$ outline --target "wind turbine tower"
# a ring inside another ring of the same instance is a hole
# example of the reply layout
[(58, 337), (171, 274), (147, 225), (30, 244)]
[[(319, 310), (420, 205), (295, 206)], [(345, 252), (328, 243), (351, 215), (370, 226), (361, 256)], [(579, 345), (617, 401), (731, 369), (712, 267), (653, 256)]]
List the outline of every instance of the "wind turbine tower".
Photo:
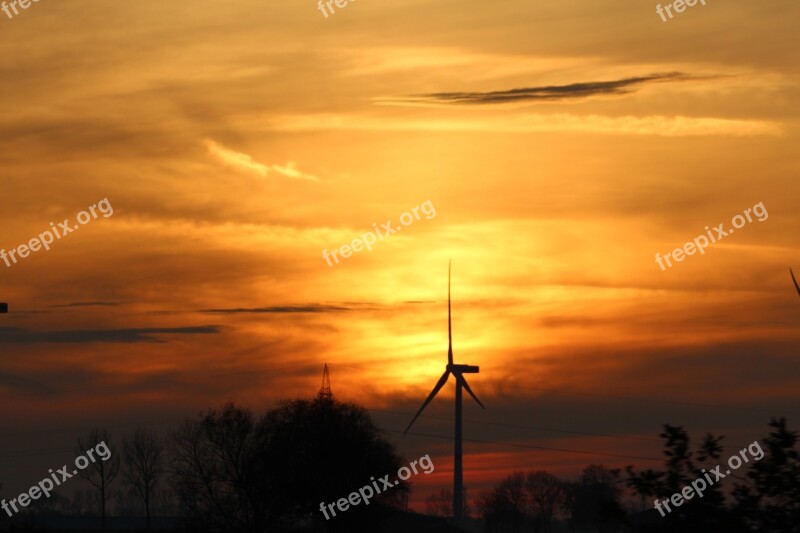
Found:
[(450, 274), (451, 267), (449, 265), (448, 274), (448, 363), (444, 373), (405, 430), (404, 436), (422, 412), (446, 383), (451, 373), (456, 378), (455, 412), (454, 474), (453, 493), (453, 516), (456, 524), (462, 523), (464, 510), (463, 497), (463, 464), (462, 441), (462, 388), (466, 390), (481, 407), (486, 408), (475, 395), (463, 375), (464, 374), (479, 373), (479, 366), (453, 363), (451, 315)]

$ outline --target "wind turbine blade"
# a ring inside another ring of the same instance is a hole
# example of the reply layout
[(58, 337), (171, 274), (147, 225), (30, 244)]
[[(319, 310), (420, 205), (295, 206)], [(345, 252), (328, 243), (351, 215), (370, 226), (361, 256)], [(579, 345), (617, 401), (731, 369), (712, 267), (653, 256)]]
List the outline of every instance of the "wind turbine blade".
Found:
[(798, 283), (793, 273), (791, 267), (790, 269), (790, 273), (792, 277), (794, 284), (798, 292), (799, 295), (800, 293), (800, 285), (798, 285)]
[(413, 418), (404, 432), (404, 436), (405, 435), (419, 416), (436, 395), (443, 386), (444, 386), (448, 379), (450, 372), (449, 370), (446, 370), (436, 385), (419, 410)]
[(456, 377), (459, 382), (467, 391), (480, 406), (485, 409), (485, 407), (482, 403), (477, 397), (471, 389), (466, 380), (462, 375), (456, 373)]
[(451, 326), (451, 302), (450, 289), (451, 267), (451, 262), (450, 260), (448, 270), (448, 338), (449, 342), (448, 347), (448, 364), (453, 365), (452, 339)]

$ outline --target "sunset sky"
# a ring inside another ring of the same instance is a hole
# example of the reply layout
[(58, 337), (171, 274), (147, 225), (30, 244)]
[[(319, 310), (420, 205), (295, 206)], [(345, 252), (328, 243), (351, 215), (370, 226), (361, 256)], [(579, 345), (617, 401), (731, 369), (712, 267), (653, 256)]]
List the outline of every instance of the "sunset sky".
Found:
[[(571, 479), (586, 465), (659, 467), (661, 425), (685, 425), (697, 437), (708, 431), (724, 434), (732, 450), (765, 435), (770, 416), (787, 415), (791, 429), (800, 428), (800, 303), (788, 270), (800, 271), (800, 173), (798, 3), (785, 0), (758, 2), (708, 0), (663, 23), (651, 2), (358, 0), (325, 19), (313, 0), (287, 2), (186, 0), (125, 2), (41, 0), (10, 20), (0, 11), (1, 249), (13, 249), (106, 198), (114, 214), (96, 219), (9, 267), (0, 261), (0, 301), (9, 302), (10, 314), (0, 316), (0, 480), (3, 496), (17, 495), (50, 469), (73, 459), (75, 439), (95, 426), (108, 427), (117, 441), (139, 424), (165, 433), (186, 417), (233, 399), (262, 412), (280, 399), (316, 395), (324, 362), (330, 365), (335, 398), (363, 404), (409, 460), (429, 453), (438, 470), (415, 479), (414, 502), (452, 482), (453, 380), (407, 436), (401, 433), (445, 368), (447, 348), (447, 264), (451, 258), (455, 362), (481, 366), (468, 380), (487, 410), (465, 400), (465, 482), (472, 495), (516, 469), (543, 469)], [(654, 260), (761, 202), (768, 214), (663, 272)], [(436, 211), (331, 267), (323, 255), (426, 203)]]

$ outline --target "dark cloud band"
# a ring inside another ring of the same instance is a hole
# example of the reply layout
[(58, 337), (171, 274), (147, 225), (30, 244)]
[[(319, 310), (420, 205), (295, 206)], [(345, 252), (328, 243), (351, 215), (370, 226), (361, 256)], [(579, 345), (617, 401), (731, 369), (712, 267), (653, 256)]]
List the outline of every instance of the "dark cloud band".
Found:
[(492, 104), (527, 101), (548, 101), (581, 98), (602, 95), (612, 95), (627, 94), (633, 92), (635, 87), (650, 83), (669, 81), (685, 81), (699, 79), (679, 72), (657, 73), (645, 76), (625, 78), (611, 81), (585, 82), (562, 85), (533, 87), (487, 92), (455, 92), (414, 95), (402, 101), (411, 102), (447, 103), (454, 104)]

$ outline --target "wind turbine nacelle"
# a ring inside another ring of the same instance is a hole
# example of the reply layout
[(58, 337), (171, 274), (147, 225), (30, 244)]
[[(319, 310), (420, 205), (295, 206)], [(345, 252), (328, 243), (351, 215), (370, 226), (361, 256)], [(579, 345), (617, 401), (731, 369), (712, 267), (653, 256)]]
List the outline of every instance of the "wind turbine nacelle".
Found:
[(460, 364), (454, 364), (452, 365), (448, 365), (448, 367), (452, 372), (457, 373), (465, 374), (466, 373), (479, 373), (479, 366), (468, 365)]

